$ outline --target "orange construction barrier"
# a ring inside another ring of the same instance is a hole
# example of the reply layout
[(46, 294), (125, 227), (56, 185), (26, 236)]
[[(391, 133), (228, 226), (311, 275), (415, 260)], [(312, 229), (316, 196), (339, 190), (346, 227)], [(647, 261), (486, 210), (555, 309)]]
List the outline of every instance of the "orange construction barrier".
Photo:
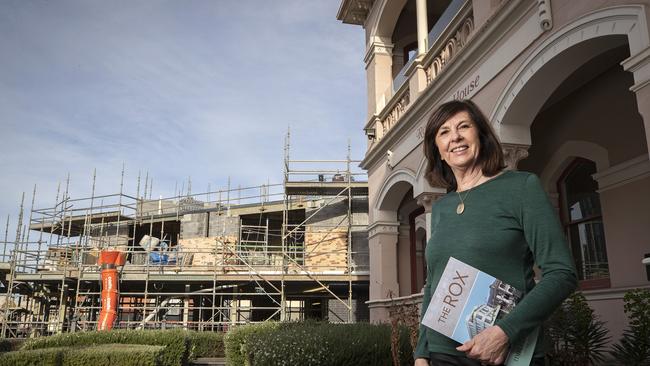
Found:
[(112, 329), (117, 313), (119, 294), (117, 287), (118, 283), (118, 272), (115, 266), (122, 266), (125, 262), (124, 254), (118, 251), (101, 251), (98, 262), (101, 267), (101, 281), (102, 285), (101, 298), (102, 306), (99, 317), (97, 330), (108, 330)]

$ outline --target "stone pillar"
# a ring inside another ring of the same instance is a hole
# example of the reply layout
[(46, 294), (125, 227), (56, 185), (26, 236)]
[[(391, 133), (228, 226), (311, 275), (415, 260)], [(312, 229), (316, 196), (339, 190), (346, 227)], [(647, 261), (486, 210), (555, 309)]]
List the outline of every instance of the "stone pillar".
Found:
[(502, 144), (504, 155), (504, 159), (507, 167), (505, 168), (508, 170), (516, 170), (517, 165), (519, 161), (527, 157), (528, 153), (529, 145), (507, 144)]
[(440, 197), (444, 194), (444, 190), (440, 192), (423, 192), (416, 196), (415, 198), (418, 205), (424, 207), (426, 213), (430, 213), (433, 203)]
[(636, 94), (638, 110), (644, 121), (644, 126), (647, 144), (650, 148), (650, 46), (625, 60), (621, 64), (625, 70), (633, 73), (635, 84), (629, 89)]
[(368, 118), (380, 112), (390, 97), (392, 85), (392, 54), (393, 44), (380, 39), (370, 40), (364, 60), (366, 67), (368, 95)]
[[(395, 221), (377, 221), (368, 226), (370, 265), (369, 301), (399, 296), (399, 290), (397, 268), (397, 246), (399, 222)], [(386, 308), (380, 307), (372, 307), (370, 310), (370, 322), (381, 322), (388, 320), (388, 313)]]
[(417, 25), (417, 29), (418, 55), (422, 55), (426, 54), (428, 45), (428, 34), (427, 13), (427, 9), (426, 0), (416, 0)]

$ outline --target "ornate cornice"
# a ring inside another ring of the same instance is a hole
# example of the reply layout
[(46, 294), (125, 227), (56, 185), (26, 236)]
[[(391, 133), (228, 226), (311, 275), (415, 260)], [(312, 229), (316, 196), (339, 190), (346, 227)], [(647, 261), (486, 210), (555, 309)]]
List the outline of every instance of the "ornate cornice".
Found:
[(538, 0), (538, 13), (540, 24), (540, 26), (543, 31), (547, 31), (551, 29), (553, 25), (552, 18), (550, 0)]
[(594, 174), (593, 178), (598, 182), (599, 192), (601, 192), (616, 188), (650, 176), (650, 161), (647, 154), (644, 154), (640, 156), (609, 168)]
[(518, 162), (527, 157), (528, 157), (528, 153), (529, 145), (507, 144), (502, 144), (503, 151), (504, 155), (504, 159), (508, 170), (516, 170)]
[(626, 72), (627, 71), (634, 73), (635, 83), (630, 89), (630, 90), (636, 93), (637, 91), (650, 84), (650, 47), (646, 47), (646, 48), (625, 60), (621, 64)]
[(337, 14), (337, 19), (347, 24), (364, 25), (367, 18), (369, 12), (373, 5), (374, 0), (342, 0), (339, 10)]
[(400, 223), (398, 222), (382, 221), (378, 221), (371, 224), (367, 227), (369, 239), (377, 235), (383, 234), (387, 234), (397, 236), (399, 232), (399, 227)]
[(380, 41), (374, 41), (367, 47), (367, 51), (364, 57), (364, 62), (367, 68), (373, 60), (376, 54), (381, 54), (389, 56), (392, 56), (393, 44), (387, 43)]

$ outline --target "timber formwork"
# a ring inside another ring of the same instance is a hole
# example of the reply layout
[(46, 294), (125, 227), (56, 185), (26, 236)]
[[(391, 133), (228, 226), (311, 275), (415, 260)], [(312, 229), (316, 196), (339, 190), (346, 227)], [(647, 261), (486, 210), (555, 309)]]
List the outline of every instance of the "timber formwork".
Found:
[[(95, 329), (101, 306), (101, 284), (97, 258), (102, 249), (120, 250), (126, 254), (127, 262), (120, 270), (118, 315), (115, 328), (182, 328), (200, 330), (223, 331), (240, 324), (270, 320), (294, 320), (313, 318), (344, 322), (367, 320), (368, 276), (367, 219), (367, 182), (363, 173), (353, 171), (355, 163), (349, 156), (344, 160), (290, 160), (288, 135), (285, 145), (284, 180), (282, 184), (232, 188), (197, 194), (185, 193), (166, 198), (152, 199), (149, 178), (145, 179), (144, 192), (140, 195), (140, 177), (136, 195), (123, 193), (123, 173), (119, 192), (111, 195), (95, 195), (95, 176), (91, 196), (79, 199), (70, 198), (69, 182), (58, 191), (54, 207), (34, 208), (34, 193), (30, 209), (24, 209), (24, 195), (15, 237), (10, 240), (8, 221), (5, 229), (0, 271), (3, 292), (0, 305), (3, 337), (28, 337)], [(301, 166), (327, 166), (327, 168), (305, 169)], [(23, 217), (22, 211), (29, 211), (29, 217)]]

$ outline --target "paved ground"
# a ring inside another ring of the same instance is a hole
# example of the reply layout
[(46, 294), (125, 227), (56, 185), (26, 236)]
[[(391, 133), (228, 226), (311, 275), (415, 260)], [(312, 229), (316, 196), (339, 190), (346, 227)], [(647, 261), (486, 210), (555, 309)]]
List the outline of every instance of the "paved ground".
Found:
[(226, 362), (225, 358), (199, 358), (190, 363), (192, 364), (190, 365), (199, 366), (225, 366)]

